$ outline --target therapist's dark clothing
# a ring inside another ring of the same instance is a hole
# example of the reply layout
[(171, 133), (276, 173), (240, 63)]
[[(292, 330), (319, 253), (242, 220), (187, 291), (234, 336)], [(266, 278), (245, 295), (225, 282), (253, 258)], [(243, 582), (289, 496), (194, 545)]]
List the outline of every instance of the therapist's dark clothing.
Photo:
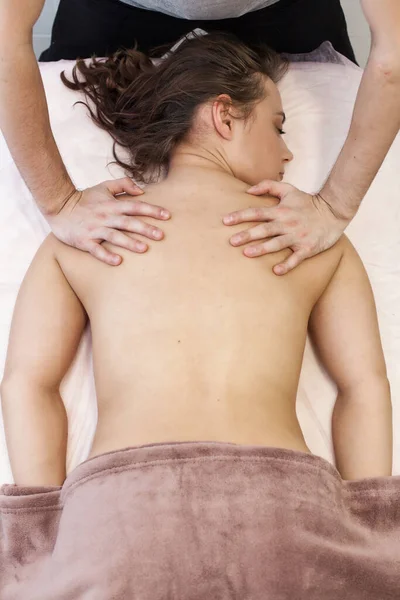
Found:
[[(163, 0), (158, 0), (160, 11), (140, 8), (131, 4), (129, 0), (60, 0), (52, 31), (51, 47), (41, 54), (39, 61), (54, 61), (65, 59), (87, 58), (93, 55), (106, 56), (121, 48), (131, 48), (136, 42), (139, 50), (147, 53), (162, 45), (171, 45), (195, 28), (200, 28), (208, 32), (223, 31), (232, 33), (250, 46), (254, 43), (263, 42), (279, 52), (294, 54), (311, 52), (328, 40), (337, 51), (356, 63), (355, 57), (349, 38), (344, 14), (339, 0), (279, 0), (269, 4), (260, 0), (260, 4), (243, 0), (232, 0), (232, 13), (241, 15), (217, 19), (209, 18), (215, 15), (229, 15), (229, 0), (223, 0), (223, 6), (216, 0), (207, 3), (200, 0), (186, 0), (181, 4), (183, 13), (203, 17), (194, 19), (182, 18), (162, 12)], [(179, 3), (169, 0), (165, 2), (166, 7), (176, 6), (175, 10), (179, 12)], [(187, 10), (194, 1), (192, 14)], [(252, 11), (242, 13), (249, 5)], [(141, 0), (140, 5), (146, 6), (146, 0)], [(154, 0), (148, 4), (154, 7)], [(265, 8), (254, 9), (258, 5)]]

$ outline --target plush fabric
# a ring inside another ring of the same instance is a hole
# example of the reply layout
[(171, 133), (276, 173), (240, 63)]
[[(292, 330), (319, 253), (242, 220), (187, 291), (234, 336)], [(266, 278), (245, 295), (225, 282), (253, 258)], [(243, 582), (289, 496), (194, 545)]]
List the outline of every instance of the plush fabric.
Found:
[(344, 482), (335, 468), (323, 458), (293, 450), (212, 442), (173, 442), (165, 444), (151, 444), (104, 454), (80, 464), (68, 477), (62, 488), (25, 488), (4, 484), (0, 496), (0, 600), (211, 600), (339, 600), (396, 600), (400, 587), (400, 477), (375, 478)]

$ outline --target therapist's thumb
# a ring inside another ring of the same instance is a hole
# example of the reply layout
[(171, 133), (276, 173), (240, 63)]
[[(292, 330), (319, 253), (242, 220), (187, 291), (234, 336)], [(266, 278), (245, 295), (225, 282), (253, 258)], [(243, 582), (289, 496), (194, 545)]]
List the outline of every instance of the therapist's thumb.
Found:
[(129, 194), (135, 196), (140, 195), (144, 193), (142, 189), (131, 179), (128, 177), (118, 179), (105, 181), (104, 183), (109, 191), (114, 195), (118, 194), (123, 193)]
[(257, 184), (258, 185), (253, 186), (247, 190), (247, 193), (255, 195), (263, 195), (268, 194), (281, 199), (288, 193), (294, 189), (290, 184), (278, 182), (273, 180), (264, 180)]

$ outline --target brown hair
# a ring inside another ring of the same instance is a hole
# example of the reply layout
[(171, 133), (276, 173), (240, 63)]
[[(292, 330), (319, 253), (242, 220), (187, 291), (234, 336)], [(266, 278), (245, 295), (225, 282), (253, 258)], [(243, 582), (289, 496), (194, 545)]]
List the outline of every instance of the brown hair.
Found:
[[(248, 118), (255, 104), (265, 97), (264, 76), (277, 83), (287, 70), (287, 62), (264, 44), (253, 50), (232, 36), (220, 33), (213, 33), (208, 35), (185, 38), (175, 51), (154, 65), (149, 57), (135, 49), (120, 50), (104, 60), (95, 58), (89, 64), (79, 59), (72, 72), (73, 81), (69, 81), (63, 71), (61, 78), (64, 84), (71, 89), (83, 91), (87, 100), (91, 100), (94, 106), (81, 102), (87, 106), (94, 121), (114, 138), (113, 154), (117, 164), (123, 167), (134, 179), (145, 182), (155, 180), (168, 165), (171, 155), (178, 144), (184, 140), (191, 128), (197, 107), (225, 93), (229, 96), (234, 107), (239, 110), (242, 118)], [(131, 162), (126, 162), (117, 156), (116, 143), (126, 149)]]

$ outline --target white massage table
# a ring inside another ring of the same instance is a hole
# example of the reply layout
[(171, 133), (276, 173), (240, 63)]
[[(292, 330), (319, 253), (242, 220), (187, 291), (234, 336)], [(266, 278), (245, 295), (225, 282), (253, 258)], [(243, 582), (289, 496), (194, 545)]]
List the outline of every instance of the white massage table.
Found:
[[(286, 180), (307, 191), (316, 191), (322, 185), (345, 139), (362, 71), (347, 61), (342, 64), (303, 62), (294, 63), (280, 86), (286, 118), (287, 142), (296, 158), (287, 169)], [(394, 412), (394, 474), (400, 474), (400, 369), (396, 368), (400, 360), (400, 135), (390, 151), (358, 214), (348, 228), (347, 233), (361, 255), (370, 277), (375, 294), (381, 331), (392, 392)], [(3, 371), (12, 312), (21, 281), (37, 249), (49, 231), (49, 227), (37, 208), (14, 163), (0, 133), (0, 379)], [(72, 106), (80, 96), (64, 87), (59, 77), (60, 71), (72, 69), (73, 62), (62, 61), (41, 65), (53, 132), (64, 161), (77, 187), (88, 187), (110, 178), (124, 176), (116, 165), (106, 166), (113, 159), (111, 138), (91, 121), (84, 106)], [(68, 472), (87, 457), (96, 423), (96, 403), (91, 361), (91, 335), (86, 331), (75, 360), (63, 383), (62, 392), (69, 419)], [(330, 427), (330, 419), (335, 397), (335, 388), (318, 363), (308, 342), (299, 388), (297, 411), (307, 442), (314, 453), (333, 461)], [(13, 482), (7, 454), (2, 422), (0, 416), (0, 484)]]

